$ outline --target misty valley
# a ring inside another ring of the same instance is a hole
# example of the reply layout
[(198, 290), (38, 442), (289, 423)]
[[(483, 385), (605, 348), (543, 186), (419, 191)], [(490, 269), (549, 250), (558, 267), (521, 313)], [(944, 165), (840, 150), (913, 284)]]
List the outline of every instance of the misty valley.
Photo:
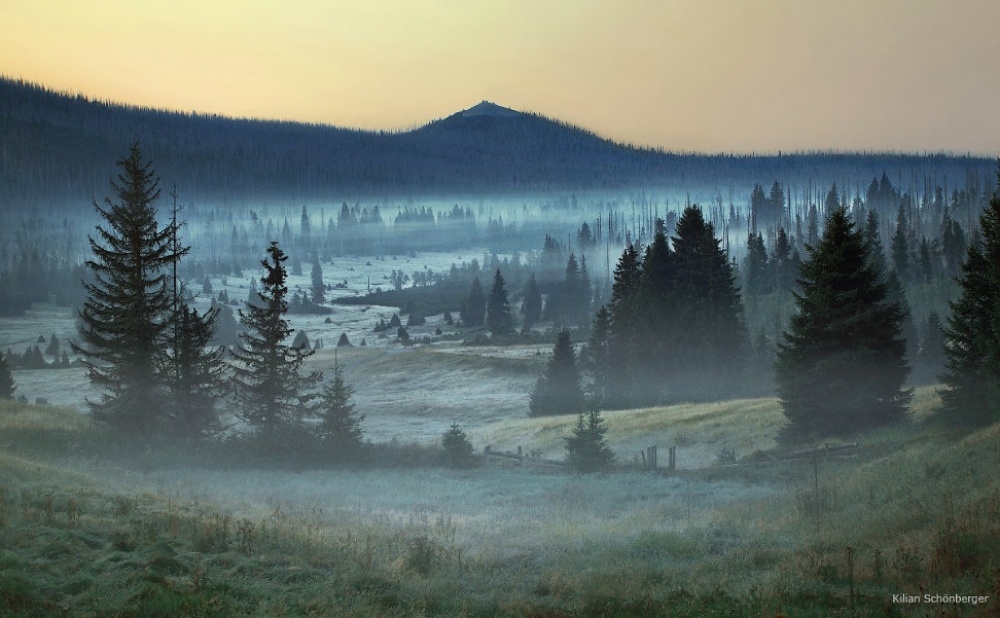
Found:
[(613, 144), (575, 127), (485, 102), (412, 131), (388, 134), (167, 113), (91, 102), (2, 79), (0, 245), (0, 614), (35, 616), (992, 616), (1000, 596), (1000, 426), (1000, 213), (996, 161), (955, 156), (809, 153), (760, 157), (678, 155)]

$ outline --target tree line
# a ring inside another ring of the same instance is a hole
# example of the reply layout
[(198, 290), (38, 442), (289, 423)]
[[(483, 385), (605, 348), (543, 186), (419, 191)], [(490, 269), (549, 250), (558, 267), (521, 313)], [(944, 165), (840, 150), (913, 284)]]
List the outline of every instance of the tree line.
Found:
[[(611, 301), (596, 314), (587, 344), (577, 356), (567, 330), (559, 332), (548, 365), (530, 395), (529, 415), (579, 414), (579, 428), (600, 423), (598, 410), (649, 405), (705, 396), (724, 397), (745, 375), (749, 347), (732, 268), (697, 206), (684, 210), (669, 246), (660, 222), (655, 237), (641, 256), (634, 246), (626, 247), (616, 267)], [(872, 428), (906, 421), (912, 390), (904, 386), (914, 358), (907, 356), (907, 306), (895, 267), (888, 270), (877, 235), (872, 233), (873, 211), (869, 211), (866, 226), (859, 226), (844, 206), (831, 210), (814, 245), (806, 245), (807, 256), (794, 267), (795, 289), (792, 294), (797, 309), (776, 347), (774, 365), (776, 391), (787, 421), (778, 438), (792, 443), (853, 434)], [(980, 214), (978, 236), (967, 245), (957, 281), (960, 292), (942, 329), (938, 320), (932, 323), (944, 363), (941, 418), (951, 425), (979, 426), (1000, 421), (1000, 195), (995, 194)]]
[(268, 249), (256, 302), (250, 302), (238, 313), (244, 327), (238, 346), (228, 355), (224, 347), (212, 345), (219, 308), (199, 313), (180, 292), (175, 268), (189, 250), (179, 242), (176, 213), (167, 225), (159, 225), (154, 203), (160, 196), (159, 180), (135, 144), (126, 158), (119, 160), (120, 173), (112, 185), (115, 196), (93, 204), (103, 221), (89, 241), (94, 256), (85, 263), (93, 278), (85, 284), (86, 300), (78, 311), (79, 339), (70, 343), (86, 367), (90, 381), (101, 389), (101, 399), (88, 402), (94, 421), (130, 435), (198, 440), (223, 430), (218, 405), (224, 398), (232, 401), (237, 415), (268, 452), (285, 449), (307, 436), (338, 453), (360, 445), (360, 417), (356, 416), (340, 365), (335, 363), (333, 381), (320, 391), (320, 372), (302, 373), (302, 364), (312, 351), (284, 343), (292, 331), (287, 320), (286, 256), (275, 241)]
[[(198, 314), (178, 288), (176, 268), (190, 250), (179, 242), (176, 216), (160, 227), (153, 204), (160, 195), (158, 180), (136, 144), (119, 164), (121, 172), (112, 185), (116, 197), (92, 204), (104, 222), (89, 241), (93, 256), (87, 263), (86, 301), (78, 312), (81, 339), (70, 344), (87, 367), (90, 380), (102, 389), (101, 400), (88, 402), (96, 421), (130, 432), (194, 438), (220, 430), (217, 402), (227, 398), (236, 402), (241, 419), (264, 443), (277, 447), (310, 432), (326, 442), (343, 432), (354, 443), (360, 432), (338, 364), (331, 387), (318, 391), (321, 374), (302, 372), (309, 348), (284, 344), (289, 334), (285, 255), (276, 241), (269, 246), (257, 298), (238, 314), (245, 330), (232, 356), (211, 345), (219, 309)], [(536, 415), (591, 411), (724, 396), (746, 389), (751, 350), (733, 261), (728, 259), (713, 226), (696, 205), (684, 209), (668, 239), (665, 222), (657, 220), (652, 242), (641, 251), (629, 243), (618, 260), (609, 298), (589, 324), (588, 343), (577, 356), (566, 328), (559, 331), (551, 360), (530, 396), (529, 413)], [(898, 284), (903, 252), (885, 259), (874, 208), (860, 227), (847, 207), (831, 199), (832, 210), (793, 273), (796, 312), (775, 348), (775, 388), (789, 422), (782, 435), (792, 441), (844, 434), (905, 420), (910, 391), (903, 386), (913, 359), (907, 356), (906, 305)], [(966, 425), (997, 421), (1000, 367), (1000, 198), (995, 195), (981, 213), (977, 232), (968, 239), (957, 282), (960, 290), (941, 333), (945, 366), (944, 415)], [(483, 325), (499, 337), (514, 331), (514, 312), (500, 268), (496, 269), (488, 296), (475, 276), (459, 319), (471, 326)], [(588, 306), (595, 297), (586, 290), (588, 279), (572, 253), (566, 261), (561, 316), (571, 326), (579, 305)], [(522, 310), (529, 325), (544, 312), (533, 274), (525, 282)], [(7, 358), (0, 356), (0, 395), (14, 393)], [(580, 417), (579, 429), (597, 436), (600, 417)], [(907, 226), (902, 215), (897, 218), (897, 231)]]

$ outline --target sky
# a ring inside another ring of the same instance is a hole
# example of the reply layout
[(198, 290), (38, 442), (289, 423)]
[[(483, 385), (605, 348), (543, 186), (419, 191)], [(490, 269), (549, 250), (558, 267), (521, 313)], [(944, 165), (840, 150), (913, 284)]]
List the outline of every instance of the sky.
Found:
[(768, 153), (813, 150), (943, 151), (991, 156), (1000, 155), (1000, 2), (993, 0), (253, 0), (0, 0), (0, 74), (91, 98), (143, 106), (242, 117), (290, 120), (378, 130), (407, 130), (485, 101), (570, 122), (619, 142), (686, 152)]

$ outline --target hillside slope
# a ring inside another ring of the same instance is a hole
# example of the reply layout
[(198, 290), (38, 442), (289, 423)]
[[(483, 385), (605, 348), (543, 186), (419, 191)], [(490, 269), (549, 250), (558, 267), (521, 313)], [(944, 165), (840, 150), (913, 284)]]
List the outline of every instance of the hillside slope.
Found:
[[(201, 468), (164, 445), (153, 466), (147, 453), (134, 461), (110, 461), (102, 450), (103, 437), (73, 412), (0, 401), (0, 614), (34, 616), (59, 614), (102, 615), (287, 615), (579, 616), (841, 615), (864, 616), (993, 616), (998, 610), (1000, 537), (999, 426), (958, 434), (926, 422), (938, 403), (933, 389), (921, 389), (914, 402), (915, 425), (865, 435), (856, 457), (801, 464), (723, 466), (667, 477), (634, 471), (576, 477), (559, 471), (491, 467), (467, 470), (338, 468), (309, 470)], [(688, 430), (689, 445), (720, 446), (715, 427), (725, 425), (732, 434), (758, 435), (776, 410), (771, 400), (622, 412), (611, 427), (627, 442), (656, 427), (650, 415)], [(964, 601), (899, 603), (899, 594), (963, 595)], [(521, 428), (545, 439), (545, 419), (531, 419)]]
[(831, 183), (864, 183), (884, 171), (905, 179), (931, 177), (947, 186), (962, 186), (970, 173), (992, 179), (994, 161), (985, 158), (859, 153), (821, 153), (787, 156), (735, 156), (678, 154), (616, 144), (586, 131), (539, 115), (513, 111), (491, 103), (477, 105), (411, 131), (391, 133), (273, 121), (237, 119), (133, 107), (54, 92), (38, 86), (0, 76), (0, 209), (33, 205), (59, 205), (105, 194), (115, 163), (137, 139), (167, 185), (177, 182), (186, 198), (238, 204), (260, 199), (307, 199), (342, 200), (525, 193), (564, 190), (629, 190), (668, 186), (679, 189), (745, 187), (774, 182), (827, 186)]

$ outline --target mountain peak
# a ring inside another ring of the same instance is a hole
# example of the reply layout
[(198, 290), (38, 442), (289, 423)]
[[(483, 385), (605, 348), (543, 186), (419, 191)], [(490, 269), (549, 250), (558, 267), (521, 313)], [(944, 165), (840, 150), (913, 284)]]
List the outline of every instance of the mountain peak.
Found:
[(516, 117), (521, 114), (516, 111), (493, 103), (485, 100), (478, 104), (459, 113), (463, 117), (488, 116), (495, 117)]

